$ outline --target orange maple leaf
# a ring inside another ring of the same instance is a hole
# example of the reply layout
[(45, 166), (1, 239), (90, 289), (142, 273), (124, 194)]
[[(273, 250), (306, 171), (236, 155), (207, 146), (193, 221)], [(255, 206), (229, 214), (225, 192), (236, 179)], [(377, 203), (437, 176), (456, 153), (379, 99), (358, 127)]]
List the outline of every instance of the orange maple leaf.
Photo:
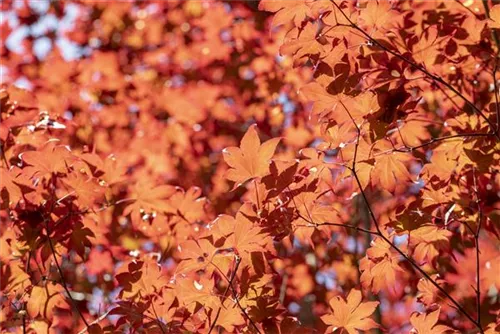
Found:
[(452, 331), (452, 329), (446, 326), (442, 325), (436, 325), (439, 318), (440, 309), (427, 313), (422, 314), (420, 313), (413, 313), (410, 318), (410, 321), (413, 326), (411, 333), (418, 334), (439, 334), (444, 333), (448, 331)]
[(229, 256), (218, 251), (219, 249), (215, 247), (207, 238), (200, 238), (197, 240), (189, 240), (183, 243), (178, 246), (179, 256), (181, 261), (177, 267), (176, 272), (178, 274), (185, 274), (202, 270), (206, 272), (207, 276), (212, 276), (213, 272), (219, 270), (224, 274), (227, 274), (233, 260), (233, 256)]
[(281, 138), (274, 138), (267, 141), (261, 145), (256, 129), (256, 125), (252, 125), (247, 131), (241, 140), (240, 147), (228, 147), (223, 150), (223, 155), (225, 162), (231, 167), (227, 172), (225, 177), (234, 182), (238, 186), (251, 179), (264, 176), (269, 173), (269, 163), (274, 154), (276, 147)]
[(202, 307), (213, 310), (217, 308), (220, 304), (220, 300), (215, 291), (214, 290), (214, 281), (203, 277), (198, 280), (189, 276), (187, 277), (181, 277), (176, 283), (176, 293), (182, 306), (192, 313), (194, 313)]
[(387, 288), (393, 288), (395, 284), (397, 272), (402, 272), (403, 270), (399, 265), (398, 256), (392, 253), (391, 254), (390, 245), (381, 238), (378, 238), (371, 242), (371, 247), (367, 249), (365, 258), (361, 259), (360, 264), (360, 269), (362, 273), (361, 280), (362, 285), (366, 288), (371, 287), (372, 292), (376, 294), (381, 290)]
[(379, 326), (376, 322), (369, 318), (369, 317), (375, 310), (379, 303), (380, 302), (362, 302), (362, 296), (360, 290), (352, 289), (347, 297), (347, 302), (338, 296), (331, 299), (329, 303), (333, 313), (325, 315), (321, 317), (322, 321), (329, 326), (327, 331), (331, 332), (338, 328), (343, 328), (350, 334), (357, 334), (359, 329), (365, 331)]
[(221, 310), (219, 316), (217, 320), (217, 324), (225, 329), (229, 333), (234, 332), (235, 326), (240, 326), (245, 324), (245, 319), (244, 319), (241, 311), (235, 302), (229, 299), (225, 299), (221, 306)]
[(395, 21), (395, 17), (397, 17), (398, 13), (397, 11), (391, 9), (391, 4), (386, 0), (379, 1), (369, 1), (366, 8), (361, 11), (359, 18), (367, 27), (379, 29), (386, 30), (390, 28), (394, 25)]
[(47, 319), (52, 320), (54, 316), (54, 312), (56, 308), (69, 310), (70, 308), (69, 303), (65, 299), (63, 293), (64, 289), (61, 285), (53, 283), (48, 283), (44, 286), (34, 286), (27, 304), (27, 310), (30, 317), (34, 318), (40, 315)]
[(123, 271), (116, 276), (116, 279), (123, 288), (123, 289), (120, 293), (120, 298), (133, 300), (148, 297), (161, 290), (161, 288), (168, 285), (168, 280), (162, 272), (161, 268), (155, 260), (151, 257), (145, 257), (144, 259), (131, 261)]
[(411, 233), (411, 240), (410, 244), (415, 247), (413, 255), (415, 260), (420, 263), (422, 263), (426, 260), (430, 262), (434, 261), (437, 256), (441, 254), (444, 249), (449, 246), (449, 240), (453, 234), (452, 232), (445, 229), (441, 229), (434, 225), (426, 225), (419, 228)]
[(69, 165), (71, 165), (74, 159), (68, 147), (60, 145), (56, 146), (57, 141), (51, 140), (42, 148), (36, 151), (31, 151), (23, 152), (20, 156), (24, 163), (30, 165), (23, 168), (23, 172), (32, 177), (36, 176), (41, 178), (48, 177), (53, 174), (62, 173), (66, 173)]
[(287, 36), (288, 40), (284, 43), (280, 49), (280, 53), (283, 55), (294, 55), (294, 59), (299, 59), (307, 55), (313, 55), (318, 54), (322, 55), (325, 51), (323, 46), (318, 40), (318, 25), (309, 23), (302, 30), (296, 29), (292, 30)]
[(403, 153), (391, 152), (393, 153), (379, 155), (376, 159), (375, 165), (371, 173), (372, 178), (371, 182), (374, 186), (378, 185), (383, 189), (392, 192), (396, 189), (397, 185), (403, 182), (411, 181), (411, 175), (403, 162), (405, 162), (409, 160), (408, 156)]
[(275, 12), (272, 23), (272, 28), (281, 25), (286, 24), (292, 21), (296, 27), (300, 26), (301, 24), (308, 15), (310, 15), (310, 8), (307, 4), (311, 2), (311, 0), (262, 0), (259, 4), (259, 10), (262, 10), (271, 12)]
[(233, 249), (240, 256), (242, 256), (244, 265), (247, 258), (250, 262), (251, 253), (256, 252), (265, 252), (268, 245), (272, 243), (268, 235), (262, 231), (262, 229), (247, 218), (243, 213), (239, 212), (235, 218), (228, 215), (221, 215), (212, 223), (212, 227), (214, 230), (214, 234), (216, 233), (220, 235), (223, 233), (229, 233), (224, 243), (224, 247), (227, 249)]
[(500, 27), (500, 5), (494, 5), (490, 10), (489, 15), (490, 19), (488, 20), (488, 24), (490, 28), (499, 29)]
[(142, 220), (149, 220), (149, 217), (154, 217), (158, 213), (175, 211), (166, 200), (175, 193), (176, 189), (174, 186), (166, 185), (155, 186), (146, 182), (138, 182), (132, 189), (131, 200), (135, 201), (126, 207), (123, 213), (124, 217), (132, 212), (132, 220), (135, 222), (139, 222)]

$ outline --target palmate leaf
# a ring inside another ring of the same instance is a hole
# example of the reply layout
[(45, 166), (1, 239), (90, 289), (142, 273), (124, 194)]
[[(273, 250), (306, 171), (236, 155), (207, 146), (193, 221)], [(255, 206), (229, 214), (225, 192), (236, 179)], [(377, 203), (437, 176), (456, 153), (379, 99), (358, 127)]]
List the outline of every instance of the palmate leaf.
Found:
[(264, 176), (268, 174), (270, 161), (273, 156), (280, 139), (278, 138), (273, 138), (267, 141), (262, 144), (257, 134), (256, 125), (251, 125), (241, 140), (240, 147), (229, 147), (223, 150), (223, 156), (226, 163), (231, 167), (226, 174), (226, 178), (237, 183), (234, 185), (238, 186), (251, 179)]
[(360, 291), (353, 288), (345, 300), (338, 296), (331, 299), (329, 305), (332, 312), (333, 313), (322, 316), (321, 319), (324, 323), (328, 325), (328, 332), (332, 332), (337, 329), (342, 328), (350, 334), (357, 334), (360, 329), (364, 331), (379, 327), (379, 325), (370, 318), (369, 318), (373, 313), (380, 302), (362, 302), (362, 296)]
[(436, 325), (439, 319), (440, 309), (431, 312), (425, 313), (415, 313), (411, 315), (410, 320), (413, 327), (412, 331), (416, 334), (438, 334), (447, 333), (453, 330), (449, 327), (444, 325)]
[(293, 21), (294, 25), (298, 27), (306, 18), (306, 17), (311, 15), (311, 10), (309, 4), (314, 2), (310, 0), (264, 0), (259, 2), (259, 10), (274, 12), (275, 14), (273, 18), (272, 25), (274, 27), (289, 23), (289, 22)]
[(48, 282), (43, 286), (34, 286), (27, 303), (27, 311), (30, 316), (34, 318), (38, 316), (51, 320), (53, 319), (57, 309), (63, 309), (70, 310), (70, 305), (63, 295), (64, 288), (60, 284), (56, 284), (52, 282)]
[[(40, 5), (27, 1), (2, 1), (1, 9), (9, 15), (0, 28), (9, 43), (0, 43), (3, 80), (0, 90), (0, 274), (0, 332), (75, 333), (242, 333), (281, 334), (322, 332), (346, 334), (378, 331), (377, 302), (362, 298), (362, 293), (380, 302), (381, 332), (443, 333), (448, 331), (497, 333), (499, 319), (493, 292), (500, 290), (498, 235), (500, 176), (497, 41), (500, 25), (500, 9), (490, 1), (470, 0), (403, 1), (387, 0), (137, 1), (133, 2), (67, 1)], [(49, 27), (39, 28), (49, 15)]]

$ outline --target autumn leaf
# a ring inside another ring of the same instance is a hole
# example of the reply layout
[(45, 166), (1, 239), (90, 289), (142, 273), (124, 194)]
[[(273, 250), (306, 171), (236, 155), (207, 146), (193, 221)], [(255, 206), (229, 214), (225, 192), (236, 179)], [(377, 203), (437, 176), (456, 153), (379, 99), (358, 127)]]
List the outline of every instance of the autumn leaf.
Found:
[(490, 8), (488, 24), (489, 27), (495, 29), (500, 29), (500, 5), (497, 4)]
[(214, 231), (214, 235), (224, 236), (224, 243), (221, 251), (225, 250), (226, 253), (237, 255), (242, 258), (240, 268), (244, 268), (248, 266), (254, 267), (254, 253), (265, 253), (270, 251), (271, 239), (259, 226), (248, 219), (241, 210), (235, 217), (227, 215), (220, 215), (209, 227)]
[[(0, 25), (6, 43), (0, 43), (2, 81), (0, 88), (0, 332), (66, 333), (85, 329), (91, 334), (118, 332), (162, 334), (177, 333), (259, 332), (273, 334), (328, 332), (345, 334), (380, 331), (376, 318), (382, 317), (385, 332), (440, 333), (458, 331), (498, 333), (499, 311), (493, 294), (500, 289), (499, 213), (500, 159), (497, 58), (500, 6), (478, 0), (445, 1), (344, 0), (180, 1), (131, 2), (73, 1), (43, 3), (28, 1), (3, 1), (0, 7), (8, 16)], [(361, 290), (372, 295), (363, 301)]]
[(395, 190), (398, 185), (404, 184), (412, 180), (411, 176), (405, 164), (409, 159), (404, 153), (391, 152), (386, 154), (382, 154), (376, 157), (375, 165), (371, 173), (371, 182), (374, 186), (378, 185), (383, 189), (392, 192)]
[[(417, 285), (418, 292), (417, 297), (418, 301), (422, 303), (427, 306), (433, 305), (432, 304), (437, 301), (439, 296), (439, 292), (435, 285), (432, 284), (429, 280), (425, 278), (421, 278)], [(444, 282), (441, 278), (440, 280), (438, 275), (435, 275), (432, 278), (436, 283), (441, 284)]]
[(166, 185), (155, 186), (144, 182), (139, 182), (132, 187), (130, 199), (133, 203), (128, 205), (124, 210), (123, 215), (132, 214), (132, 219), (137, 222), (154, 218), (157, 213), (174, 211), (172, 207), (168, 203), (167, 199), (175, 193), (176, 189), (174, 186)]
[(178, 247), (179, 254), (181, 261), (177, 267), (176, 272), (181, 274), (185, 274), (202, 270), (206, 272), (207, 276), (211, 276), (216, 271), (220, 271), (226, 275), (228, 274), (234, 257), (230, 252), (224, 251), (224, 249), (215, 247), (207, 238), (201, 238), (198, 240), (189, 240), (180, 244)]
[(204, 218), (205, 214), (204, 207), (205, 209), (206, 201), (205, 197), (200, 197), (202, 192), (199, 187), (192, 187), (186, 191), (180, 188), (176, 189), (176, 192), (171, 195), (168, 201), (170, 206), (175, 209), (169, 213), (180, 216), (184, 220), (186, 220), (191, 223), (192, 222), (200, 221)]
[(228, 147), (223, 150), (223, 156), (225, 161), (231, 168), (227, 171), (226, 176), (229, 180), (234, 181), (238, 186), (251, 179), (264, 176), (269, 173), (269, 164), (271, 159), (280, 140), (279, 138), (274, 138), (269, 140), (262, 144), (257, 134), (256, 125), (251, 125), (241, 140), (240, 147)]
[(291, 31), (287, 35), (289, 39), (280, 49), (280, 53), (284, 55), (294, 55), (298, 59), (302, 58), (307, 55), (312, 55), (321, 54), (325, 51), (323, 46), (318, 40), (318, 29), (316, 25), (308, 23), (305, 28), (301, 30), (295, 29)]
[(449, 246), (449, 240), (453, 234), (451, 231), (445, 229), (441, 229), (434, 225), (420, 226), (417, 230), (411, 232), (411, 240), (410, 244), (415, 247), (413, 254), (415, 260), (421, 263), (425, 261), (432, 262)]
[(50, 320), (54, 319), (56, 308), (69, 310), (70, 306), (64, 297), (64, 289), (61, 285), (49, 282), (43, 286), (34, 286), (27, 303), (27, 311), (30, 317), (34, 318), (40, 315), (41, 316)]
[(64, 183), (68, 186), (69, 190), (68, 194), (63, 196), (76, 195), (77, 199), (82, 208), (91, 208), (95, 202), (102, 200), (103, 194), (105, 188), (99, 185), (94, 178), (90, 177), (83, 173), (77, 172), (72, 172), (64, 179)]
[(129, 262), (127, 266), (125, 266), (123, 272), (117, 275), (116, 279), (123, 288), (120, 293), (121, 298), (135, 300), (133, 299), (143, 298), (152, 295), (168, 284), (168, 279), (162, 274), (161, 269), (157, 262), (151, 257), (146, 257), (142, 260)]
[(328, 331), (330, 332), (334, 331), (338, 328), (343, 328), (350, 334), (357, 334), (359, 329), (364, 331), (379, 327), (379, 325), (371, 319), (369, 317), (371, 316), (380, 302), (362, 302), (362, 296), (360, 291), (353, 288), (345, 300), (338, 296), (333, 298), (329, 302), (329, 306), (333, 313), (322, 316), (321, 319), (324, 323), (328, 325)]
[(310, 13), (310, 8), (307, 4), (313, 2), (309, 0), (261, 0), (259, 4), (258, 8), (265, 11), (274, 12), (275, 14), (273, 18), (272, 25), (274, 27), (292, 22), (298, 28), (301, 24)]
[[(246, 321), (242, 314), (242, 312), (235, 302), (228, 298), (227, 297), (221, 305), (219, 316), (217, 320), (217, 324), (224, 328), (227, 332), (234, 332), (235, 327), (245, 325)], [(214, 314), (215, 310), (211, 313)]]
[(426, 313), (413, 313), (410, 318), (411, 325), (413, 326), (412, 333), (419, 334), (439, 334), (448, 332), (453, 330), (449, 327), (444, 325), (436, 325), (439, 319), (440, 309)]
[(0, 169), (0, 177), (2, 181), (0, 185), (0, 190), (6, 189), (5, 198), (2, 194), (1, 201), (2, 204), (5, 200), (7, 203), (7, 197), (9, 203), (13, 204), (18, 202), (22, 199), (22, 195), (34, 191), (33, 187), (29, 181), (23, 173), (19, 168), (15, 166), (8, 170), (4, 168)]
[(403, 272), (403, 270), (399, 265), (399, 257), (391, 252), (391, 246), (381, 238), (377, 238), (371, 242), (370, 247), (366, 252), (366, 256), (359, 263), (361, 274), (360, 280), (364, 288), (370, 288), (373, 293), (377, 294), (383, 289), (394, 289), (397, 279), (397, 274)]
[(389, 1), (385, 0), (380, 0), (376, 1), (369, 1), (366, 7), (360, 11), (359, 19), (368, 29), (372, 28), (384, 30), (390, 29), (394, 24), (394, 18), (397, 17), (397, 11), (393, 10)]
[(193, 313), (201, 307), (203, 307), (209, 310), (216, 310), (221, 301), (214, 291), (214, 281), (206, 278), (197, 279), (188, 275), (188, 277), (179, 277), (176, 286), (178, 295), (181, 303), (186, 309)]
[(57, 141), (51, 141), (38, 151), (29, 151), (21, 153), (21, 158), (28, 166), (24, 167), (22, 170), (32, 177), (36, 176), (42, 178), (51, 176), (54, 173), (63, 173), (67, 172), (69, 167), (74, 159), (70, 151), (67, 146), (56, 145)]

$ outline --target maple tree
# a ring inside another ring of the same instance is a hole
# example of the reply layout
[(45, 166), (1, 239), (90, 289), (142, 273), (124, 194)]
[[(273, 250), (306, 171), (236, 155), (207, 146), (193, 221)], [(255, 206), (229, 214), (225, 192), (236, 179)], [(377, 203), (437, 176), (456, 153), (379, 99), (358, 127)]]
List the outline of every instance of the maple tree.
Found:
[(362, 333), (500, 333), (500, 108), (499, 99), (500, 5), (493, 0), (419, 1), (370, 0), (152, 1), (49, 1), (9, 0), (1, 2), (1, 121), (0, 330), (11, 333)]

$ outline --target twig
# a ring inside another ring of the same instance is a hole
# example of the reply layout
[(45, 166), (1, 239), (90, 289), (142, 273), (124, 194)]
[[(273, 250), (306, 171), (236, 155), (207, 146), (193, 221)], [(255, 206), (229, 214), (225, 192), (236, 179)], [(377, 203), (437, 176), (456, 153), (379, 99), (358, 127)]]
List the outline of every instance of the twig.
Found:
[(88, 326), (76, 334), (85, 334), (88, 330), (89, 327), (95, 324), (96, 324), (106, 318), (109, 313), (111, 312), (112, 308), (111, 308), (103, 314), (101, 315), (96, 319), (90, 323), (89, 322), (89, 326)]
[(496, 59), (495, 60), (495, 65), (493, 73), (494, 93), (495, 98), (496, 114), (496, 123), (497, 123), (496, 127), (497, 131), (498, 132), (500, 128), (500, 109), (498, 91), (498, 86), (497, 82), (496, 75), (498, 68), (498, 63)]
[(255, 179), (252, 181), (254, 181), (254, 185), (256, 197), (258, 213), (259, 218), (260, 216), (260, 203), (258, 190), (257, 185), (257, 183)]
[[(476, 200), (476, 204), (478, 208), (478, 220), (476, 230), (474, 234), (475, 245), (476, 261), (476, 299), (477, 317), (477, 321), (480, 326), (481, 320), (481, 298), (480, 275), (480, 257), (479, 238), (482, 222), (482, 217), (483, 215), (480, 200), (478, 193), (478, 190), (476, 176), (473, 167), (473, 180)], [(484, 331), (480, 328), (481, 334)]]
[[(217, 265), (213, 264), (214, 266), (222, 275), (228, 282), (228, 286), (224, 292), (223, 297), (226, 296), (229, 289), (232, 291), (233, 298), (234, 298), (240, 310), (245, 317), (259, 334), (261, 334), (261, 332), (242, 306), (241, 305), (238, 297), (234, 288), (232, 284), (236, 275), (238, 269), (241, 262), (241, 256), (235, 255), (236, 264), (229, 280), (225, 274), (219, 269)], [(215, 318), (209, 330), (208, 334), (210, 334), (214, 328), (217, 320), (220, 314), (222, 305), (218, 310)]]
[[(22, 316), (22, 333), (25, 334), (27, 333), (26, 328), (26, 312), (25, 310), (21, 310), (23, 311)], [(23, 307), (24, 309), (24, 306)]]
[(162, 333), (165, 334), (166, 334), (165, 329), (164, 330), (163, 325), (161, 321), (160, 321), (157, 313), (154, 306), (154, 303), (151, 303), (152, 308), (156, 319), (156, 321), (158, 324)]
[[(239, 266), (239, 262), (237, 260), (234, 270), (232, 271), (230, 279), (227, 279), (227, 276), (214, 264), (213, 263), (214, 266), (221, 274), (224, 277), (230, 282), (226, 288), (223, 294), (223, 298), (225, 298), (230, 288), (230, 285), (233, 281), (236, 275), (237, 270)], [(221, 311), (222, 307), (223, 306), (220, 306), (216, 314), (215, 318), (210, 327), (208, 334), (211, 334), (212, 331), (215, 327)]]
[(358, 31), (366, 37), (370, 42), (399, 59), (423, 73), (429, 77), (436, 82), (440, 83), (449, 89), (458, 96), (468, 105), (481, 117), (483, 118), (490, 127), (493, 132), (493, 134), (500, 141), (500, 136), (496, 128), (496, 127), (476, 105), (468, 99), (460, 92), (450, 84), (440, 77), (436, 75), (431, 73), (424, 67), (414, 62), (402, 55), (396, 52), (391, 50), (378, 41), (372, 37), (366, 32), (351, 20), (347, 15), (334, 0), (329, 0), (340, 12), (343, 16), (349, 23), (352, 28)]
[(357, 132), (356, 144), (353, 159), (352, 166), (347, 168), (352, 172), (361, 194), (369, 214), (375, 226), (377, 231), (376, 235), (383, 239), (387, 243), (400, 255), (408, 262), (433, 285), (442, 293), (446, 296), (451, 303), (462, 313), (477, 327), (482, 331), (480, 324), (444, 289), (410, 257), (406, 254), (387, 237), (383, 234), (378, 221), (372, 209), (369, 201), (363, 188), (356, 170), (356, 162), (359, 142), (361, 134), (361, 130), (350, 113), (346, 106), (343, 103), (342, 105), (356, 128)]
[(49, 224), (47, 220), (45, 220), (46, 228), (46, 234), (49, 244), (53, 257), (55, 263), (58, 271), (60, 275), (62, 285), (72, 303), (73, 307), (77, 312), (88, 329), (89, 325), (87, 321), (78, 307), (69, 290), (62, 270), (58, 262), (54, 246), (51, 237), (50, 238)]
[(231, 289), (231, 290), (233, 297), (241, 312), (252, 326), (255, 330), (257, 333), (262, 334), (262, 333), (257, 326), (250, 316), (248, 314), (240, 303), (240, 299), (239, 299), (235, 289), (234, 290), (233, 284), (234, 276), (238, 270), (239, 267), (241, 262), (241, 258), (239, 255), (235, 254), (236, 261), (236, 265), (233, 272), (231, 279), (228, 279), (215, 263), (213, 264), (216, 269), (221, 273), (223, 277), (227, 280), (228, 284), (228, 288)]
[(288, 277), (289, 277), (287, 273), (285, 273), (283, 277), (283, 279), (280, 288), (279, 300), (281, 304), (283, 304), (286, 294), (286, 290), (288, 281)]
[(487, 137), (493, 135), (489, 133), (469, 133), (467, 134), (462, 134), (450, 135), (441, 137), (433, 138), (426, 142), (416, 146), (406, 146), (406, 145), (380, 152), (375, 153), (374, 156), (377, 156), (385, 154), (394, 152), (409, 153), (421, 148), (434, 144), (434, 143), (451, 139), (466, 139), (466, 137)]
[[(497, 52), (500, 51), (500, 41), (496, 31), (497, 30), (491, 29), (493, 38), (497, 46)], [(485, 14), (486, 18), (490, 18), (490, 13), (489, 9), (488, 2), (487, 0), (482, 0), (483, 6), (485, 10)]]
[(345, 224), (335, 223), (326, 222), (320, 223), (311, 222), (301, 215), (299, 215), (300, 217), (310, 223), (308, 224), (310, 225), (294, 225), (297, 227), (314, 227), (316, 228), (322, 226), (335, 226), (348, 228), (374, 235), (378, 235), (378, 232), (365, 229), (357, 226)]
[(2, 145), (4, 144), (0, 145), (0, 151), (2, 158), (2, 160), (5, 165), (7, 170), (11, 169), (10, 168), (10, 166), (7, 159), (6, 158), (5, 152), (4, 149), (4, 145)]

